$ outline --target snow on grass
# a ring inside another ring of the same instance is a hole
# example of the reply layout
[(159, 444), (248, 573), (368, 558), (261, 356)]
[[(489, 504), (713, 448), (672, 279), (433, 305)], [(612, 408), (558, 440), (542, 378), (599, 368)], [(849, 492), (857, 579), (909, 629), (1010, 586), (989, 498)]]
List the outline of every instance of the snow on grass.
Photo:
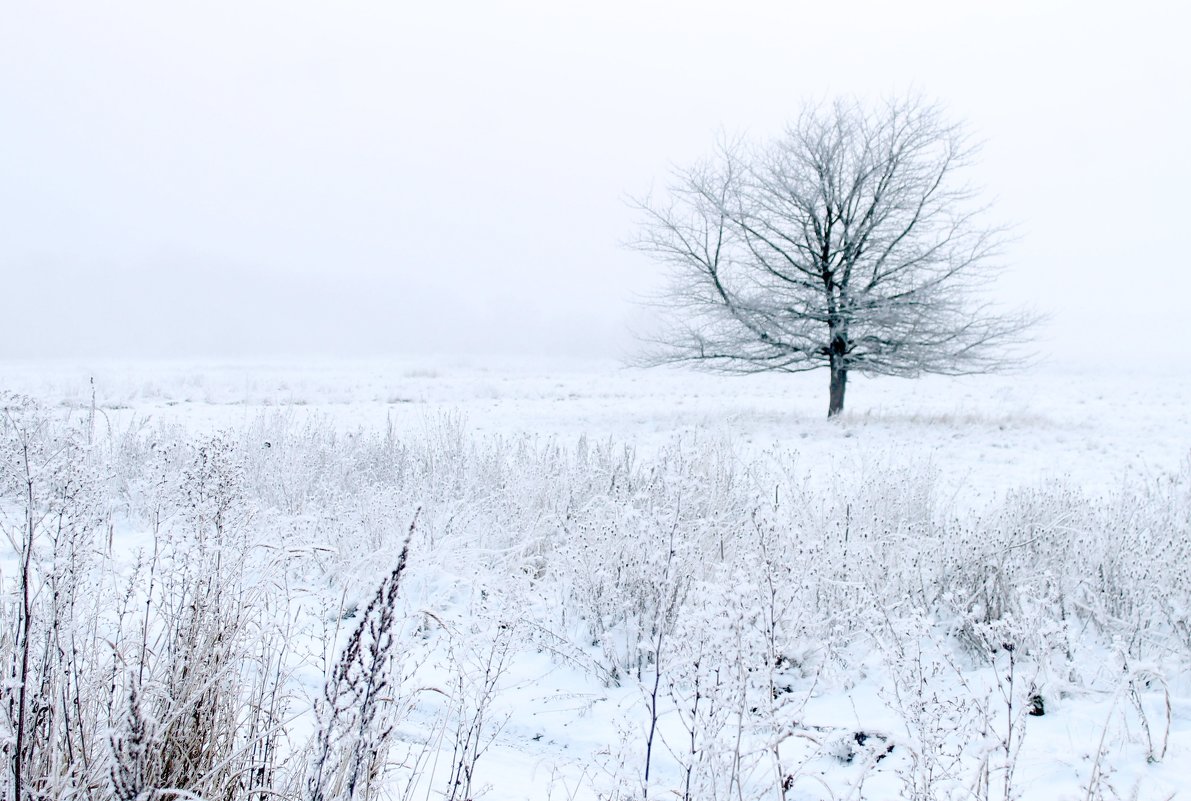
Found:
[[(492, 798), (1169, 798), (1191, 780), (1191, 420), (1185, 379), (1083, 374), (855, 382), (844, 419), (826, 422), (820, 376), (727, 378), (582, 365), (418, 363), (345, 365), (120, 365), (3, 367), (0, 385), (34, 396), (32, 405), (7, 396), (5, 426), (4, 660), (14, 666), (25, 640), (46, 645), (70, 630), (83, 656), (35, 663), (38, 680), (85, 696), (75, 717), (49, 703), (46, 746), (25, 745), (21, 765), (58, 794), (84, 783), (104, 799), (168, 773), (133, 736), (162, 737), (187, 709), (246, 733), (202, 745), (224, 760), (183, 790), (242, 798), (254, 789), (228, 770), (291, 797)], [(387, 624), (369, 607), (414, 519), (410, 559)], [(363, 652), (333, 698), (384, 698), (374, 708), (357, 699), (336, 712), (327, 688), (353, 636), (395, 647)], [(171, 657), (202, 661), (222, 697), (181, 680)], [(0, 719), (11, 744), (22, 702), (10, 681)], [(86, 768), (65, 766), (56, 742), (92, 752)], [(35, 485), (33, 538), (27, 537), (26, 478)], [(27, 474), (18, 458), (29, 441), (40, 456)], [(31, 619), (19, 612), (27, 589), (34, 601)]]

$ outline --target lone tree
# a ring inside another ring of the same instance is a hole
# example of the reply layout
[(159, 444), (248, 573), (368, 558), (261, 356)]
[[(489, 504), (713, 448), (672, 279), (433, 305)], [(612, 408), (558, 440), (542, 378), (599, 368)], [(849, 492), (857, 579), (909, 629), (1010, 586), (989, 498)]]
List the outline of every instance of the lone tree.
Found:
[(672, 285), (662, 299), (668, 325), (655, 338), (645, 363), (692, 363), (719, 372), (804, 371), (826, 366), (830, 372), (829, 418), (843, 411), (848, 374), (917, 376), (923, 373), (962, 374), (989, 372), (1014, 366), (1014, 351), (1035, 319), (1030, 313), (998, 311), (980, 292), (998, 275), (997, 254), (1004, 241), (1003, 230), (981, 222), (986, 208), (961, 176), (976, 152), (961, 126), (946, 120), (940, 108), (909, 97), (869, 107), (850, 99), (808, 109), (778, 138), (768, 143), (723, 142), (712, 159), (675, 172), (665, 199), (638, 201), (643, 220), (636, 247), (672, 267)]

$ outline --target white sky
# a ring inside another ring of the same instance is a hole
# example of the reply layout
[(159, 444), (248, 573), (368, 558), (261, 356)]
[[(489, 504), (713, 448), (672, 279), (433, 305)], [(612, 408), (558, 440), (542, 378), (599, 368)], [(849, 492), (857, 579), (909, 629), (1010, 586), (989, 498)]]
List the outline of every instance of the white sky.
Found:
[(1180, 2), (620, 2), (265, 2), (17, 3), (0, 4), (0, 358), (508, 353), (614, 356), (630, 349), (635, 295), (650, 290), (659, 271), (622, 245), (635, 225), (624, 198), (664, 183), (666, 170), (706, 154), (720, 129), (766, 134), (793, 117), (803, 101), (843, 92), (875, 96), (912, 88), (943, 102), (987, 142), (979, 175), (1003, 220), (1019, 225), (1001, 292), (1054, 315), (1040, 346), (1057, 360), (1191, 364), (1190, 263), (1184, 243), (1191, 186), (1191, 15)]

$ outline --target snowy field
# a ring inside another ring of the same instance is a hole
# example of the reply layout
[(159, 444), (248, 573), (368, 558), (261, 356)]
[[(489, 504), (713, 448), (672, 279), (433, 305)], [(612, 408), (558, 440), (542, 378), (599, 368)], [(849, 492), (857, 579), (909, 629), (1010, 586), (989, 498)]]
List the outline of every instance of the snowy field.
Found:
[(403, 434), (416, 433), (450, 415), (470, 434), (549, 437), (570, 445), (579, 437), (625, 444), (648, 453), (677, 439), (724, 440), (747, 459), (768, 450), (798, 453), (811, 475), (832, 473), (832, 460), (931, 462), (965, 498), (1058, 479), (1095, 492), (1116, 488), (1126, 481), (1152, 479), (1181, 468), (1191, 453), (1191, 371), (1106, 371), (1055, 366), (1011, 376), (927, 377), (917, 380), (851, 378), (846, 417), (836, 425), (825, 420), (827, 378), (821, 373), (724, 377), (683, 371), (624, 369), (611, 362), (478, 361), (447, 359), (398, 362), (283, 364), (3, 364), (0, 386), (64, 408), (87, 409), (92, 401), (91, 377), (107, 430), (115, 430), (134, 419), (181, 425), (195, 431), (242, 428), (278, 410), (301, 419), (322, 419), (342, 429), (381, 430), (390, 425)]
[[(1184, 798), (1191, 786), (1191, 374), (1051, 368), (1000, 377), (851, 380), (843, 419), (826, 421), (826, 375), (723, 377), (592, 364), (445, 360), (354, 364), (11, 364), (0, 366), (4, 405), (4, 664), (31, 652), (43, 710), (19, 743), (12, 711), (19, 683), (5, 683), (6, 747), (45, 761), (47, 778), (98, 799), (169, 786), (205, 797), (245, 798), (258, 789), (297, 798), (597, 799)], [(408, 534), (409, 563), (393, 575)]]

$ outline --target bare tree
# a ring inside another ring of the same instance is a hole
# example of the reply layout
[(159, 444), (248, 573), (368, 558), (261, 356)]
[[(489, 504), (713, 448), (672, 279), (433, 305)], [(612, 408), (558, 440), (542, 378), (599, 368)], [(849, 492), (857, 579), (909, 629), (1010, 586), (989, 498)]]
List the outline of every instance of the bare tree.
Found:
[(714, 157), (689, 169), (676, 170), (666, 199), (638, 201), (643, 220), (636, 247), (673, 267), (672, 284), (663, 299), (667, 326), (654, 339), (645, 363), (690, 363), (721, 372), (804, 371), (826, 366), (830, 371), (829, 417), (842, 412), (848, 374), (917, 376), (923, 373), (966, 374), (1009, 368), (1035, 317), (1027, 312), (1003, 312), (982, 296), (981, 290), (996, 277), (1004, 230), (982, 223), (986, 207), (962, 177), (976, 150), (960, 125), (947, 121), (939, 108), (911, 96), (869, 108), (852, 99), (807, 109), (780, 137), (768, 143), (722, 142)]

